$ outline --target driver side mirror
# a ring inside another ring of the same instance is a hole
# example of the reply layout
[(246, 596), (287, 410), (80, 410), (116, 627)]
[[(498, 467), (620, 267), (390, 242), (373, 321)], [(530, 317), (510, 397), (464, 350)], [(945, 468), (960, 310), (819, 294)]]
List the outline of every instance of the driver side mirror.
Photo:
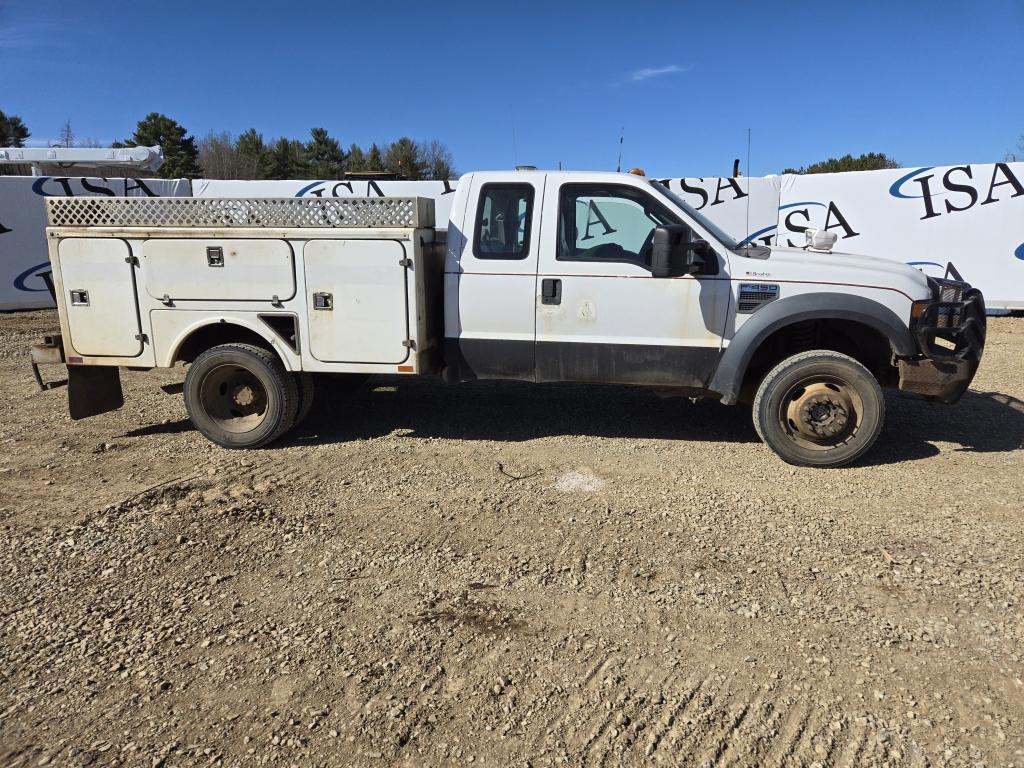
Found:
[(708, 242), (701, 239), (689, 239), (691, 231), (687, 226), (678, 223), (656, 227), (652, 242), (651, 265), (652, 276), (658, 278), (676, 277), (688, 274), (699, 274), (704, 270), (706, 258), (711, 252)]

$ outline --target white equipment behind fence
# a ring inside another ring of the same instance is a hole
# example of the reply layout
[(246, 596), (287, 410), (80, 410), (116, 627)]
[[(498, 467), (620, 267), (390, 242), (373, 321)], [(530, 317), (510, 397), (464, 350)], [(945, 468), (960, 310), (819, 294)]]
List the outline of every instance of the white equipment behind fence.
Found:
[(93, 168), (107, 167), (132, 168), (152, 172), (158, 170), (164, 160), (163, 150), (158, 146), (147, 147), (141, 146), (127, 147), (91, 148), (76, 147), (12, 148), (0, 148), (0, 165), (31, 165), (33, 177), (42, 176), (41, 168), (43, 164), (55, 164), (67, 168), (82, 166)]
[[(966, 279), (983, 291), (989, 309), (1024, 309), (1024, 163), (997, 163), (800, 176), (682, 178), (662, 179), (677, 194), (737, 239), (773, 244), (803, 246), (805, 229), (812, 226), (838, 235), (835, 251), (869, 254), (907, 263), (940, 277), (949, 261), (955, 262)], [(267, 198), (431, 197), (435, 202), (437, 222), (447, 221), (457, 181), (253, 181), (0, 177), (0, 310), (53, 306), (39, 273), (47, 269), (43, 199), (47, 196), (129, 195), (133, 196)]]

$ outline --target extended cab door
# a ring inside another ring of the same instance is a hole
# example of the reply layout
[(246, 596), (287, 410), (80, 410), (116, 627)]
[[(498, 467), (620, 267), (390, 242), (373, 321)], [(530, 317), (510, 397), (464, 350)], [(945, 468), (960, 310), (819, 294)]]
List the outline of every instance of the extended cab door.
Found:
[(708, 257), (709, 267), (703, 275), (655, 279), (651, 272), (651, 243), (655, 228), (661, 224), (690, 223), (643, 179), (624, 177), (608, 181), (582, 181), (580, 176), (549, 174), (545, 198), (536, 305), (537, 321), (537, 380), (542, 381), (584, 381), (704, 387), (715, 369), (722, 345), (730, 302), (727, 251), (715, 242), (716, 253)]
[(539, 241), (540, 213), (543, 202), (544, 173), (521, 172), (514, 174), (472, 174), (460, 180), (459, 195), (467, 185), (469, 191), (461, 200), (463, 210), (453, 210), (453, 219), (448, 234), (448, 253), (445, 270), (445, 357), (461, 379), (492, 378), (535, 380), (535, 299)]

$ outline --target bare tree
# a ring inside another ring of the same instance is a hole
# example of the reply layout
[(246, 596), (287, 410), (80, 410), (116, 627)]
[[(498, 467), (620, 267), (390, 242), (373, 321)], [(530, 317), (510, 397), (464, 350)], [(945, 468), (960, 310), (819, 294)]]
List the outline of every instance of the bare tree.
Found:
[(1022, 134), (1017, 145), (1019, 152), (1012, 151), (1006, 153), (1005, 158), (1006, 162), (1016, 162), (1024, 160), (1024, 134)]
[(61, 129), (59, 141), (59, 146), (69, 148), (75, 146), (75, 136), (73, 132), (70, 119), (67, 119)]
[(239, 175), (243, 170), (241, 161), (237, 154), (233, 135), (229, 132), (217, 132), (211, 131), (198, 142), (199, 161), (206, 178), (219, 179), (226, 179), (249, 178)]
[(423, 178), (437, 180), (447, 180), (457, 177), (452, 154), (445, 144), (436, 139), (417, 144), (418, 155), (423, 171)]

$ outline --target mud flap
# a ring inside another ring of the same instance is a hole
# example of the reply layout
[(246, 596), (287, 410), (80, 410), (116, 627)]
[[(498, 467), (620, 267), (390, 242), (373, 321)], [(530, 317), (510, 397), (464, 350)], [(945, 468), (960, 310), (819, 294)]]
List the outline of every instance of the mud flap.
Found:
[(124, 405), (123, 394), (119, 374), (119, 369), (115, 366), (96, 366), (68, 365), (68, 399), (70, 416), (74, 420), (82, 419), (118, 409)]

